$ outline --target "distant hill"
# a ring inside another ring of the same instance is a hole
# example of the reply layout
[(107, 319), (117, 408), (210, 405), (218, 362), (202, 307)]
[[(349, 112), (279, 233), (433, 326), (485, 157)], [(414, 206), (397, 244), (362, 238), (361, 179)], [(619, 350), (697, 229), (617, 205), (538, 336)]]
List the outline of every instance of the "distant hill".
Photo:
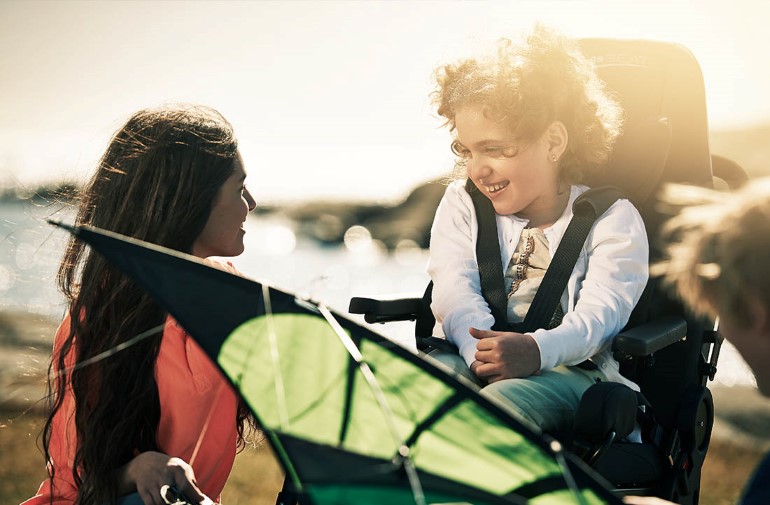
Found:
[(441, 181), (436, 180), (423, 183), (412, 189), (405, 199), (393, 205), (314, 201), (285, 206), (267, 210), (284, 214), (297, 223), (297, 231), (322, 243), (335, 244), (341, 242), (349, 228), (356, 225), (365, 227), (370, 233), (373, 239), (380, 241), (388, 250), (392, 250), (405, 243), (424, 248), (428, 247), (429, 232), (436, 209), (447, 186)]
[(770, 176), (770, 124), (747, 128), (724, 131), (712, 131), (710, 137), (710, 144), (711, 152), (731, 159), (741, 165), (752, 178), (764, 176)]
[(38, 204), (65, 203), (73, 202), (77, 197), (79, 190), (77, 184), (69, 182), (63, 182), (59, 183), (53, 183), (32, 188), (24, 187), (0, 187), (0, 203), (5, 202), (10, 202), (29, 201)]
[[(322, 243), (337, 244), (342, 241), (346, 231), (351, 227), (357, 225), (366, 227), (374, 239), (378, 240), (388, 249), (392, 250), (405, 241), (421, 247), (427, 247), (430, 228), (435, 211), (445, 189), (445, 181), (433, 180), (419, 185), (411, 190), (402, 201), (391, 205), (370, 204), (354, 202), (309, 201), (271, 207), (259, 207), (255, 213), (280, 213), (295, 221), (299, 233), (310, 237)], [(712, 131), (710, 136), (711, 152), (735, 161), (743, 167), (751, 177), (770, 176), (770, 124), (746, 128), (722, 131)], [(70, 182), (23, 191), (16, 188), (0, 189), (0, 201), (19, 200), (35, 200), (43, 202), (70, 201), (77, 193), (77, 188)]]
[[(279, 210), (298, 223), (298, 231), (324, 243), (339, 243), (350, 226), (359, 225), (366, 227), (374, 239), (380, 240), (388, 249), (393, 249), (403, 240), (409, 240), (421, 247), (427, 247), (432, 219), (445, 187), (442, 181), (429, 181), (413, 189), (404, 201), (391, 206), (369, 205), (346, 203), (305, 202), (294, 206), (285, 207)], [(731, 159), (743, 167), (752, 178), (770, 174), (770, 124), (735, 130), (712, 132), (710, 140), (712, 153)]]

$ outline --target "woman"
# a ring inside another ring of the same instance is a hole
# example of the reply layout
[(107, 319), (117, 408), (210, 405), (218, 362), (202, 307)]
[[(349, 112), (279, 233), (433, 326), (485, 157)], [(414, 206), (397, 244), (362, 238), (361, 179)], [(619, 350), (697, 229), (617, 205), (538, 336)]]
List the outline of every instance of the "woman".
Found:
[[(164, 504), (161, 489), (177, 488), (193, 503), (219, 498), (238, 447), (242, 445), (246, 412), (223, 377), (186, 333), (141, 289), (77, 239), (72, 238), (61, 263), (57, 283), (69, 302), (68, 312), (56, 334), (49, 376), (52, 404), (42, 438), (50, 477), (25, 505), (49, 503), (115, 503), (120, 496), (133, 495), (134, 503)], [(244, 184), (246, 175), (231, 126), (217, 111), (197, 106), (173, 106), (136, 112), (113, 137), (98, 166), (98, 170), (84, 190), (75, 224), (95, 226), (205, 258), (212, 256), (236, 256), (243, 252), (244, 220), (256, 204)]]

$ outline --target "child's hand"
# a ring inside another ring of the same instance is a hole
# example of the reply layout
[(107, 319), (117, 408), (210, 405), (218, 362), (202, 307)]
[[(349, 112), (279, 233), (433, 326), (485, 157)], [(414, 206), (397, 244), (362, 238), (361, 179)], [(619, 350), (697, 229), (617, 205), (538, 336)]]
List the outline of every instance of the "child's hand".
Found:
[(539, 349), (535, 341), (530, 335), (511, 332), (500, 332), (489, 330), (481, 330), (474, 328), (469, 328), (469, 334), (478, 340), (475, 357), (476, 361), (471, 368), (476, 375), (490, 383), (505, 379), (527, 377), (539, 373), (541, 359)]

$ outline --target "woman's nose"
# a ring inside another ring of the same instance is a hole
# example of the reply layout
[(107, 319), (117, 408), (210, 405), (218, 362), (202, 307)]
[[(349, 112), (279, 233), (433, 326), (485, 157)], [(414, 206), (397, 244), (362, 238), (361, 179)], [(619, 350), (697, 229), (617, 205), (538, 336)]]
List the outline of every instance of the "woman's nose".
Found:
[(256, 202), (248, 189), (245, 189), (244, 193), (244, 197), (246, 201), (248, 206), (248, 210), (251, 211), (255, 209), (256, 207)]

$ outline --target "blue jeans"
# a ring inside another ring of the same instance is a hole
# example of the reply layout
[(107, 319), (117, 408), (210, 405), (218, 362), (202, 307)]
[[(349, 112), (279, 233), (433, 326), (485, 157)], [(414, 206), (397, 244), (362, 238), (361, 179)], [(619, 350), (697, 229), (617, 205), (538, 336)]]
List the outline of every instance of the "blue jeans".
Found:
[(537, 432), (548, 431), (570, 431), (577, 408), (584, 392), (594, 383), (608, 380), (602, 371), (589, 371), (576, 367), (559, 366), (553, 369), (522, 379), (508, 379), (485, 385), (472, 373), (462, 357), (457, 354), (439, 351), (434, 351), (428, 355), (448, 367), (450, 372), (464, 377), (481, 386), (481, 394), (497, 399), (512, 408), (514, 412)]

